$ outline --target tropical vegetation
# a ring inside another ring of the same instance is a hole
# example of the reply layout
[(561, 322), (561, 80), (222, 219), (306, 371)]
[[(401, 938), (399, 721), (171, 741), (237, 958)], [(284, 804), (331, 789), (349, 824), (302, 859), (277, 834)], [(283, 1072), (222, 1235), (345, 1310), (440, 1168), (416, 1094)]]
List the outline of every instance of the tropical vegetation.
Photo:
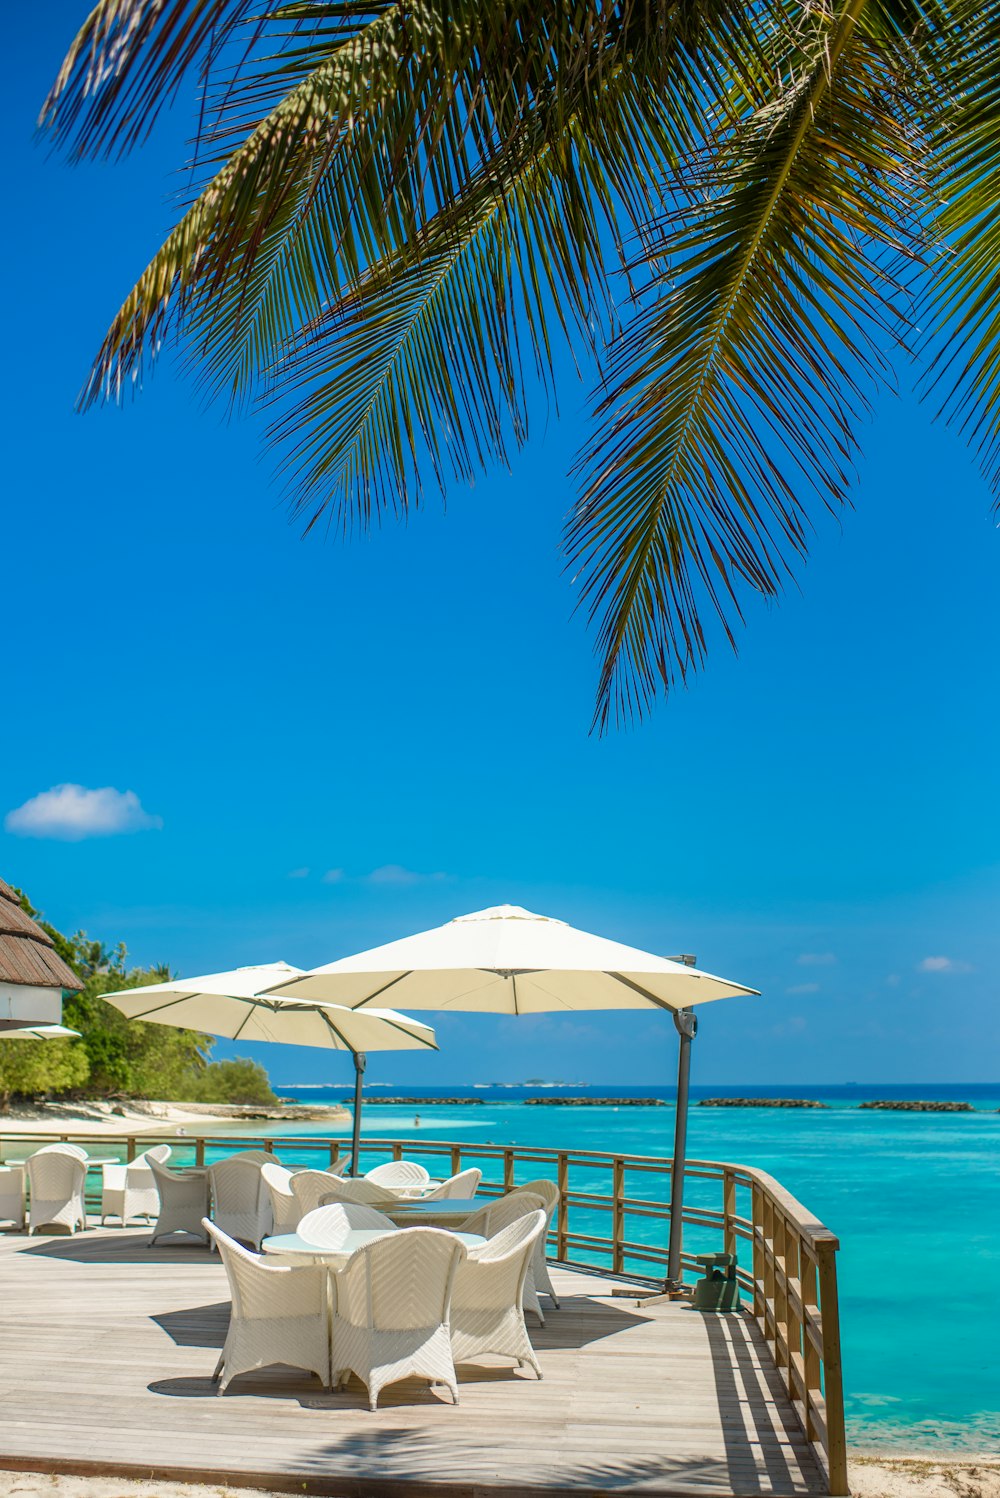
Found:
[(82, 982), (81, 991), (64, 999), (63, 1022), (80, 1033), (80, 1040), (0, 1040), (0, 1108), (7, 1110), (15, 1097), (129, 1098), (136, 1097), (178, 1101), (253, 1103), (276, 1103), (265, 1069), (248, 1059), (213, 1062), (209, 1059), (214, 1037), (194, 1031), (128, 1020), (102, 998), (104, 994), (170, 979), (168, 967), (128, 968), (125, 944), (109, 947), (81, 932), (69, 938), (44, 921), (22, 893), (21, 905), (51, 937), (58, 952)]
[(554, 400), (556, 372), (571, 359), (594, 374), (591, 415), (566, 529), (566, 557), (594, 626), (600, 664), (597, 721), (634, 716), (700, 666), (715, 638), (735, 643), (748, 596), (777, 597), (805, 556), (816, 511), (848, 501), (862, 423), (879, 393), (910, 377), (973, 442), (994, 485), (1000, 473), (1000, 256), (997, 243), (1000, 142), (1000, 7), (995, 0), (295, 0), (98, 0), (69, 51), (41, 115), (43, 130), (73, 157), (118, 155), (140, 145), (180, 90), (196, 111), (189, 192), (173, 229), (112, 320), (82, 398), (84, 405), (138, 388), (163, 345), (177, 339), (198, 358), (207, 386), (234, 403), (263, 402), (296, 512), (306, 526), (365, 527), (497, 462), (527, 441), (538, 385)]

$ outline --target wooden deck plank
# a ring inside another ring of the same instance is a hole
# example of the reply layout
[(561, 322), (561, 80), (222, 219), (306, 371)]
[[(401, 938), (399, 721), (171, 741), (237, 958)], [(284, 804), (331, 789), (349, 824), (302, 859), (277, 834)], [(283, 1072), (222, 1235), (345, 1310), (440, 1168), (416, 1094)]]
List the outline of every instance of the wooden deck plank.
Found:
[(295, 1370), (266, 1370), (237, 1379), (223, 1398), (209, 1380), (228, 1321), (228, 1291), (219, 1259), (195, 1247), (146, 1249), (145, 1230), (96, 1229), (72, 1239), (0, 1235), (0, 1466), (209, 1479), (357, 1498), (491, 1498), (609, 1491), (675, 1498), (800, 1498), (825, 1492), (824, 1479), (754, 1325), (743, 1317), (704, 1317), (677, 1303), (643, 1309), (611, 1296), (612, 1281), (573, 1270), (553, 1271), (563, 1309), (548, 1313), (544, 1329), (528, 1324), (546, 1376), (541, 1382), (498, 1359), (460, 1368), (460, 1406), (413, 1380), (388, 1388), (374, 1415), (359, 1384), (334, 1394)]

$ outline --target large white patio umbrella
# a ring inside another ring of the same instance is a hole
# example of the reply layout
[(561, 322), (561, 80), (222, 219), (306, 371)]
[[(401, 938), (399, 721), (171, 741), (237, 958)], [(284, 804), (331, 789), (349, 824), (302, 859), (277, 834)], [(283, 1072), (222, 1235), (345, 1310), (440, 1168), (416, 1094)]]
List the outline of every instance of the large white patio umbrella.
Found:
[(351, 1052), (355, 1069), (352, 1170), (358, 1170), (363, 1078), (368, 1050), (437, 1049), (433, 1028), (392, 1009), (370, 1007), (360, 1010), (314, 1000), (276, 996), (260, 992), (277, 983), (301, 975), (304, 971), (281, 961), (109, 993), (102, 996), (128, 1018), (202, 1031), (225, 1038), (308, 1046)]
[(693, 1005), (739, 995), (757, 995), (755, 989), (700, 971), (685, 960), (660, 957), (574, 928), (562, 921), (504, 904), (457, 918), (442, 926), (331, 963), (274, 984), (273, 993), (364, 1008), (388, 997), (407, 1008), (522, 1015), (556, 1011), (660, 1009), (672, 1012), (680, 1038), (674, 1152), (672, 1160), (668, 1284), (676, 1287), (681, 1277), (682, 1211), (691, 1043), (697, 1028)]

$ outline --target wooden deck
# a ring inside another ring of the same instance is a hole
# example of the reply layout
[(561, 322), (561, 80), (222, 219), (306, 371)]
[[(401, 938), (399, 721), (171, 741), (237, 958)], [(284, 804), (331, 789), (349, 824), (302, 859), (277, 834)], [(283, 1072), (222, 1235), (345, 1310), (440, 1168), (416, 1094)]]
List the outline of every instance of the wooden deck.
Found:
[(414, 1381), (390, 1387), (373, 1415), (359, 1384), (335, 1395), (304, 1374), (284, 1369), (243, 1376), (220, 1398), (209, 1380), (228, 1324), (225, 1272), (206, 1252), (194, 1247), (146, 1247), (146, 1232), (96, 1228), (74, 1238), (0, 1235), (0, 1467), (197, 1479), (361, 1498), (494, 1498), (498, 1495), (636, 1491), (651, 1495), (800, 1495), (826, 1492), (824, 1477), (803, 1435), (754, 1324), (742, 1316), (703, 1316), (677, 1303), (639, 1311), (631, 1300), (611, 1298), (609, 1281), (564, 1269), (553, 1273), (563, 1304), (533, 1336), (546, 1375), (542, 1383), (502, 1362), (460, 1368), (461, 1405)]

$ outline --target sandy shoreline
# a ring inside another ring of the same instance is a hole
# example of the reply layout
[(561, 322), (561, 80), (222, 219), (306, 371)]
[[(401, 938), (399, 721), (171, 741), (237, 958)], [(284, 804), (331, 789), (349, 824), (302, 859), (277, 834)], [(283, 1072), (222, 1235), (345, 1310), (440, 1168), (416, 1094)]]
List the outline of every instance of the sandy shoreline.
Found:
[[(850, 1470), (851, 1491), (855, 1498), (997, 1498), (1000, 1493), (1000, 1464), (959, 1459), (857, 1457), (852, 1458)], [(228, 1484), (181, 1483), (174, 1481), (143, 1480), (114, 1477), (105, 1478), (0, 1470), (0, 1498), (227, 1498), (238, 1493), (255, 1492), (266, 1498), (279, 1498), (270, 1490), (238, 1488)]]
[(306, 1106), (298, 1105), (242, 1108), (237, 1106), (166, 1102), (153, 1100), (132, 1100), (125, 1104), (97, 1101), (14, 1108), (9, 1114), (0, 1114), (0, 1136), (58, 1136), (66, 1134), (104, 1136), (175, 1135), (180, 1127), (194, 1135), (208, 1132), (222, 1124), (260, 1123), (261, 1127), (308, 1121), (328, 1124), (338, 1131), (351, 1122), (351, 1112), (340, 1107)]

